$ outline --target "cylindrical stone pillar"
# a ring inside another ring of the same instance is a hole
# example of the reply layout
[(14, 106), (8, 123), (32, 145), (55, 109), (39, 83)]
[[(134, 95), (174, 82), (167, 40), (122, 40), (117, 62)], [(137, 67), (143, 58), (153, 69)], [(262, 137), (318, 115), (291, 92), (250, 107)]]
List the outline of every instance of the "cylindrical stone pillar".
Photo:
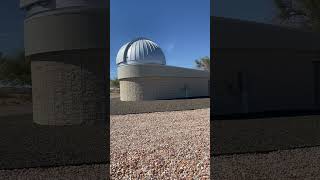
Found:
[(38, 124), (45, 125), (71, 125), (87, 123), (106, 122), (107, 110), (107, 48), (108, 21), (105, 0), (21, 0), (21, 7), (26, 9), (27, 16), (24, 23), (25, 29), (25, 54), (31, 61), (33, 105), (33, 121)]

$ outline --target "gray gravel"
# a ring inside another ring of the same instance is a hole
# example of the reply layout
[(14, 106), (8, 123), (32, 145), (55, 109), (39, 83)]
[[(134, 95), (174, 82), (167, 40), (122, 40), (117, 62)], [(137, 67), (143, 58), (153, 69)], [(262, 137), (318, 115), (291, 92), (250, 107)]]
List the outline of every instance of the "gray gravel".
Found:
[(86, 163), (109, 163), (107, 143), (108, 141), (106, 134), (106, 127), (102, 125), (87, 125), (65, 126), (54, 127), (52, 126), (41, 126), (37, 125), (32, 122), (32, 114), (25, 115), (9, 116), (0, 116), (0, 169), (7, 169), (31, 167), (48, 166), (75, 165)]
[(140, 114), (118, 115), (111, 116), (111, 175), (112, 179), (183, 179), (209, 179), (209, 142), (209, 121), (210, 109), (200, 109), (198, 110), (168, 112), (161, 112)]
[(32, 103), (32, 99), (31, 88), (15, 88), (9, 87), (5, 88), (0, 86), (0, 109), (8, 105), (31, 105)]
[(25, 104), (23, 105), (14, 105), (8, 106), (10, 105), (2, 106), (0, 104), (0, 117), (1, 119), (5, 119), (1, 117), (13, 116), (22, 115), (32, 115), (32, 104)]
[(212, 150), (215, 155), (224, 154), (244, 153), (253, 152), (260, 152), (290, 149), (300, 147), (308, 147), (320, 145), (320, 115), (311, 115), (309, 116), (283, 117), (270, 118), (231, 120), (219, 120), (211, 121), (212, 143)]
[(3, 180), (103, 180), (108, 179), (109, 175), (109, 165), (105, 164), (100, 165), (93, 165), (71, 166), (62, 167), (44, 168), (34, 168), (26, 169), (6, 170), (0, 170), (0, 179)]
[(271, 179), (283, 180), (292, 179), (302, 179), (307, 180), (312, 179), (316, 180), (320, 179), (320, 147), (314, 147), (312, 148), (307, 148), (291, 150), (285, 150), (264, 154), (251, 154), (233, 155), (213, 157), (211, 160), (212, 176), (214, 180), (242, 180)]
[(174, 111), (199, 109), (210, 108), (210, 98), (204, 98), (186, 99), (164, 100), (146, 101), (126, 102), (122, 101), (117, 97), (113, 95), (110, 99), (110, 114), (113, 115), (118, 115), (133, 114), (140, 113), (159, 112)]

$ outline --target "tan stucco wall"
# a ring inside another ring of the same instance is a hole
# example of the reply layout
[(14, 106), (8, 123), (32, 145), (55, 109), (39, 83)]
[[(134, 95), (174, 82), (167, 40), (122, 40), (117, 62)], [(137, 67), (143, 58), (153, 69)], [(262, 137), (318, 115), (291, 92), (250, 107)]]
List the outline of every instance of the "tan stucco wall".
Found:
[(49, 52), (68, 50), (102, 48), (106, 48), (108, 40), (106, 40), (107, 34), (107, 22), (108, 18), (104, 9), (99, 10), (85, 9), (77, 8), (79, 9), (59, 9), (46, 12), (27, 18), (24, 23), (24, 36), (25, 52), (27, 56), (34, 54)]
[(193, 78), (197, 77), (201, 78), (207, 78), (211, 75), (209, 74), (211, 73), (200, 70), (171, 66), (165, 65), (151, 64), (132, 64), (128, 65), (122, 65), (118, 67), (118, 78), (120, 79), (138, 77), (188, 77)]
[(129, 66), (118, 67), (118, 75), (120, 82), (120, 99), (123, 101), (132, 101), (147, 100), (166, 99), (183, 98), (190, 97), (201, 97), (208, 96), (209, 88), (208, 90), (209, 80), (209, 73), (197, 70), (182, 68), (169, 66), (153, 65), (154, 66), (146, 65), (127, 65)]
[[(320, 37), (320, 33), (303, 31), (296, 29), (233, 19), (211, 16), (211, 23), (213, 24), (211, 40), (212, 44), (211, 54), (214, 58), (212, 71), (213, 75), (212, 96), (213, 109), (214, 114), (226, 114), (286, 110), (302, 110), (320, 108), (315, 106), (314, 71), (313, 61), (319, 61)], [(239, 72), (246, 74), (247, 86), (247, 93), (240, 93), (238, 77)]]
[(218, 17), (211, 16), (212, 31), (212, 35), (210, 36), (212, 44), (211, 48), (233, 48), (238, 49), (242, 48), (253, 49), (279, 49), (284, 50), (289, 49), (312, 50), (318, 50), (320, 47), (319, 41), (320, 39), (320, 33), (302, 31), (298, 29), (268, 24), (258, 23), (252, 21), (248, 21), (228, 18)]
[(105, 122), (107, 113), (107, 98), (106, 100), (107, 84), (106, 72), (108, 66), (106, 61), (107, 57), (108, 41), (108, 27), (107, 9), (103, 6), (98, 8), (80, 7), (66, 8), (56, 9), (35, 14), (26, 18), (24, 24), (24, 32), (25, 54), (31, 61), (33, 105), (33, 118), (34, 122), (42, 125), (70, 125), (84, 123), (88, 123)]
[[(214, 65), (213, 74), (213, 112), (216, 114), (226, 114), (237, 113), (256, 112), (286, 110), (300, 110), (317, 108), (314, 102), (314, 71), (312, 62), (320, 59), (311, 53), (302, 53), (291, 51), (280, 51), (258, 50), (244, 50), (235, 52), (226, 50), (225, 52), (216, 53), (217, 57)], [(238, 84), (238, 72), (246, 73), (247, 101), (247, 110), (245, 103), (241, 98), (242, 96)]]

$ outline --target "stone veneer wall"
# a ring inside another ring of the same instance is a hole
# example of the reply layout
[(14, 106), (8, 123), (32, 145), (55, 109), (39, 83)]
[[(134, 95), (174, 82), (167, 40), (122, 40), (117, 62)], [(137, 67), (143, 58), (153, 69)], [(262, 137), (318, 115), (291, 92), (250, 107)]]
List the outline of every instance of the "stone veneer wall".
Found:
[(131, 78), (121, 79), (120, 84), (120, 96), (122, 101), (130, 101), (147, 100), (166, 99), (170, 99), (192, 97), (202, 97), (209, 96), (209, 77), (207, 78), (199, 77), (195, 78), (181, 77), (180, 78), (174, 77), (144, 77), (140, 78)]
[(32, 82), (33, 104), (33, 110), (34, 122), (45, 125), (62, 125), (88, 123), (102, 122), (106, 121), (107, 113), (107, 93), (106, 86), (107, 88), (106, 72), (106, 62), (100, 62), (106, 58), (103, 51), (99, 52), (96, 50), (82, 50), (80, 51), (69, 51), (54, 53), (47, 53), (31, 56)]

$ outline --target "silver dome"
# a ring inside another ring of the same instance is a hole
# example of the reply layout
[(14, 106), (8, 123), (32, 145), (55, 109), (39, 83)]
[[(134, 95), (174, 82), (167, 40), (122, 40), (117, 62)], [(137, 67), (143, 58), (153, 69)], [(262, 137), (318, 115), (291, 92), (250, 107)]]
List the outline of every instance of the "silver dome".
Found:
[(165, 57), (164, 54), (161, 49), (157, 44), (150, 40), (145, 38), (139, 38), (127, 43), (121, 47), (117, 55), (116, 62), (118, 65), (123, 64), (158, 64), (165, 65), (166, 63)]

